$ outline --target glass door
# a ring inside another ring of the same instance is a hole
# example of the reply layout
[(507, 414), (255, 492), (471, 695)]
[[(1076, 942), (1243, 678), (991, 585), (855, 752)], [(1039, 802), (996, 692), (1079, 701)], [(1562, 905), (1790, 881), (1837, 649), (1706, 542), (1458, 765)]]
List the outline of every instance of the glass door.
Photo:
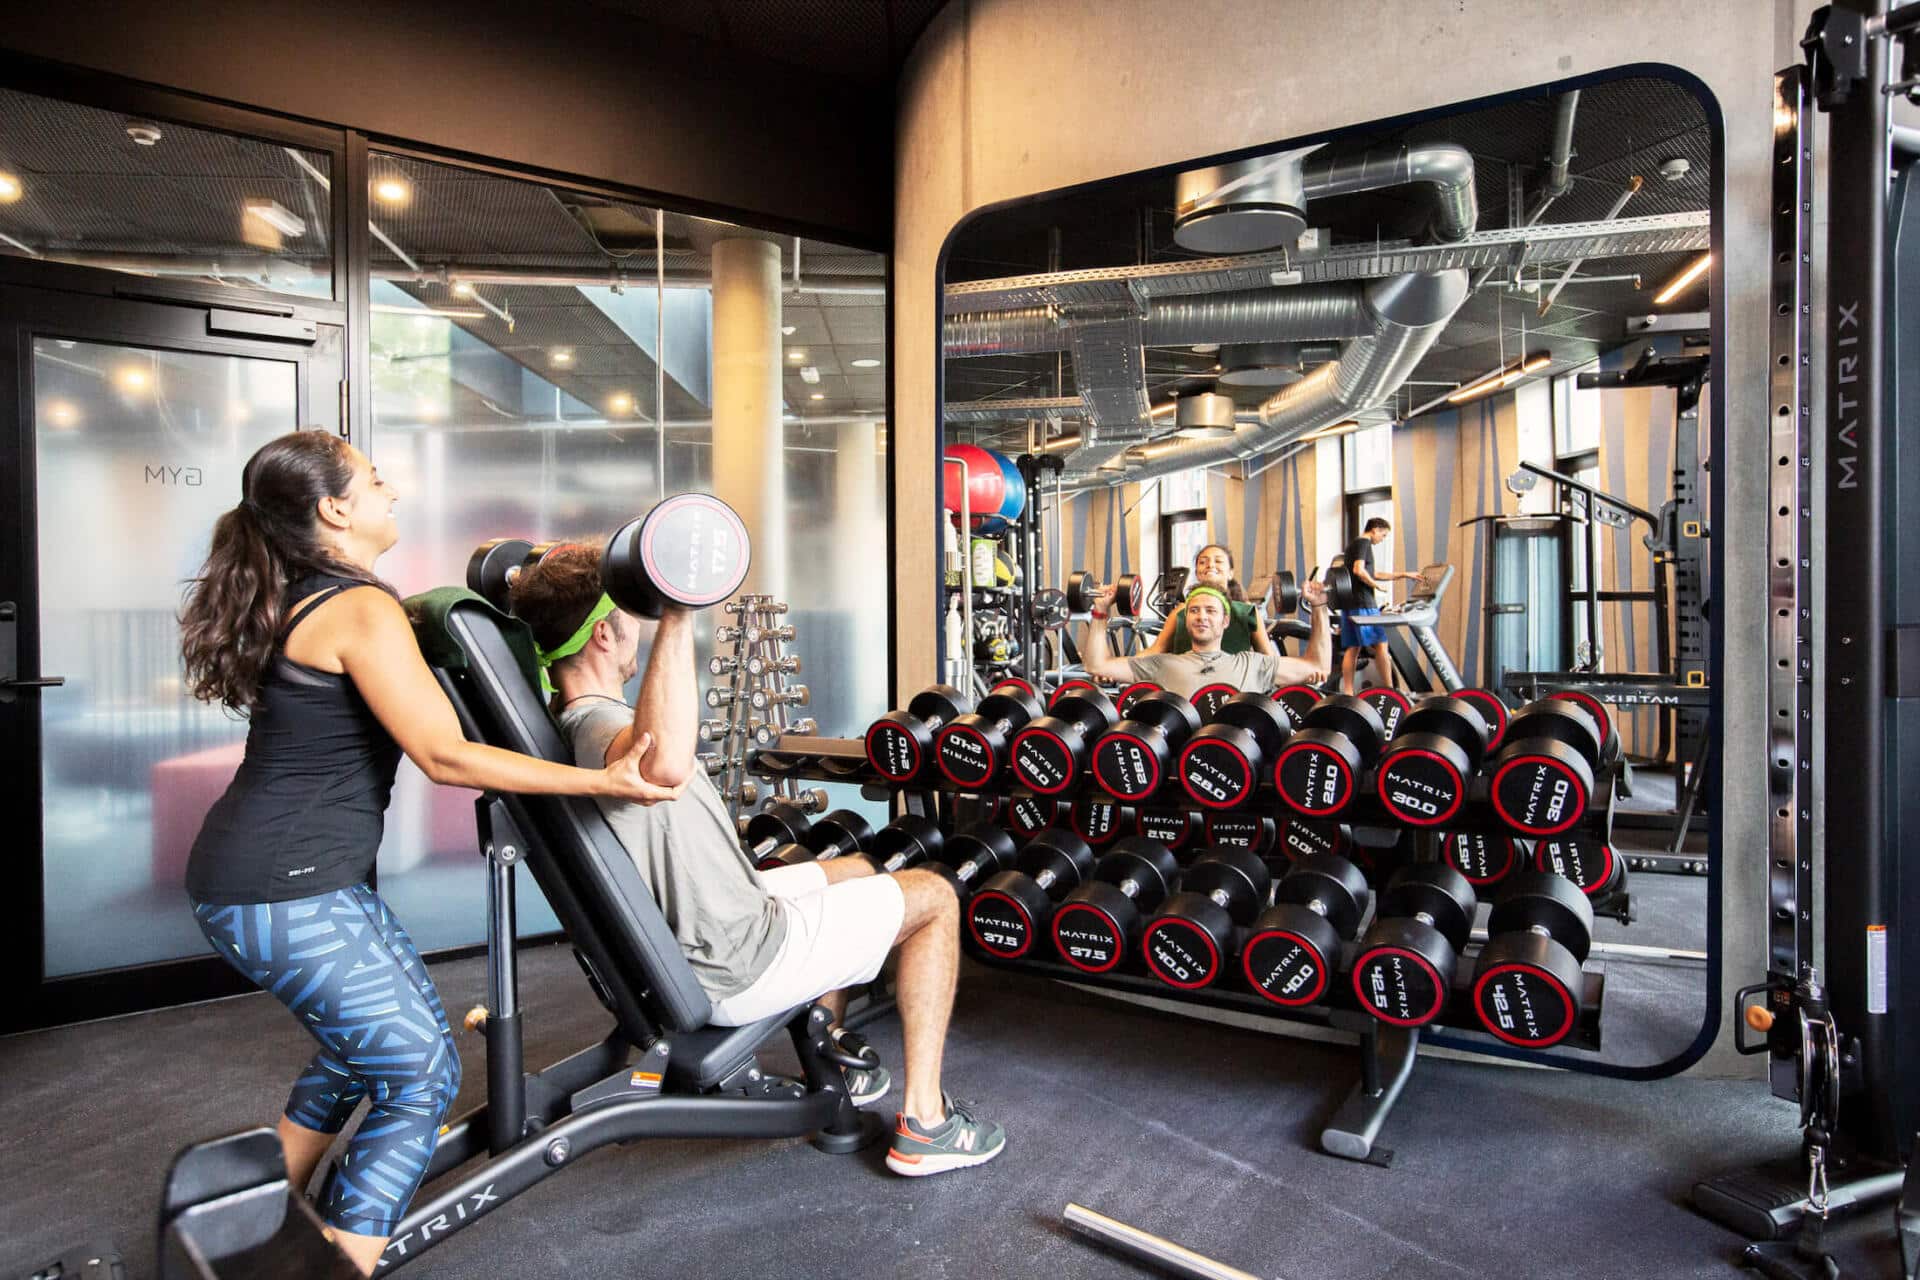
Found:
[(241, 467), (260, 443), (295, 428), (338, 430), (342, 348), (339, 326), (276, 315), (18, 289), (0, 289), (0, 392), (17, 408), (17, 430), (0, 441), (0, 479), (17, 501), (0, 503), (0, 731), (19, 753), (0, 785), (7, 830), (24, 834), (17, 863), (29, 892), (15, 898), (4, 942), (11, 973), (33, 975), (26, 1001), (0, 1004), (0, 1029), (67, 1021), (237, 990), (241, 983), (207, 952), (181, 888), (187, 854), (205, 812), (224, 789), (240, 759), (245, 721), (192, 699), (182, 687), (177, 614), (185, 584), (203, 560), (214, 519), (239, 499)]

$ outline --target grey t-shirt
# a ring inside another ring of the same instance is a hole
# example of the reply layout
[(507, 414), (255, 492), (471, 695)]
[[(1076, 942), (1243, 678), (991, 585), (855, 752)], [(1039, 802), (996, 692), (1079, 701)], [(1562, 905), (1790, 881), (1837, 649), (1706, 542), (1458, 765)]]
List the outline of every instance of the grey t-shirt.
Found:
[[(703, 989), (715, 1003), (745, 990), (772, 964), (786, 935), (787, 920), (739, 843), (732, 820), (710, 778), (697, 768), (680, 799), (648, 806), (602, 798), (600, 808), (652, 893)], [(632, 721), (632, 710), (623, 703), (598, 697), (580, 700), (562, 712), (559, 725), (573, 747), (576, 763), (583, 768), (604, 768), (607, 748)]]
[(1129, 657), (1127, 661), (1135, 679), (1151, 681), (1180, 696), (1190, 697), (1198, 690), (1211, 684), (1228, 683), (1243, 692), (1270, 692), (1281, 684), (1278, 656), (1249, 651), (1235, 654), (1221, 652), (1144, 655)]

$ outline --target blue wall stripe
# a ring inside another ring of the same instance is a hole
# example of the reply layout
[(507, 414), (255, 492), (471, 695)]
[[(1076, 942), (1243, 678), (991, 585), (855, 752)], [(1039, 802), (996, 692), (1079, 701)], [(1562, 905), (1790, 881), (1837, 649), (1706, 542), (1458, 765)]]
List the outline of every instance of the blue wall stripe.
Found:
[(1459, 437), (1458, 416), (1457, 411), (1450, 415), (1437, 413), (1432, 420), (1432, 429), (1435, 435), (1434, 492), (1432, 519), (1432, 536), (1429, 544), (1428, 561), (1435, 563), (1447, 563), (1451, 529), (1454, 521), (1453, 498), (1459, 455)]

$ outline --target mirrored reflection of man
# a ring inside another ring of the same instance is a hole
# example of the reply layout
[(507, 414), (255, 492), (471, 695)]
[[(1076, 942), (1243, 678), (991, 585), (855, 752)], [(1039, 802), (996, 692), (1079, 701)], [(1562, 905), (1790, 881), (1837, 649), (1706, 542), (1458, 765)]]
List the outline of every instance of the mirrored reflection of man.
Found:
[(1115, 589), (1104, 588), (1095, 596), (1082, 657), (1088, 675), (1110, 681), (1151, 681), (1186, 698), (1207, 685), (1226, 683), (1244, 692), (1268, 692), (1291, 683), (1319, 684), (1325, 680), (1331, 657), (1331, 633), (1324, 586), (1316, 581), (1302, 586), (1302, 596), (1311, 606), (1311, 636), (1302, 657), (1251, 652), (1227, 653), (1220, 646), (1230, 615), (1230, 602), (1220, 589), (1207, 585), (1198, 586), (1185, 598), (1184, 613), (1193, 648), (1183, 654), (1143, 654), (1130, 657), (1114, 656), (1109, 647), (1106, 627)]
[(1364, 648), (1370, 655), (1373, 684), (1391, 687), (1396, 684), (1384, 629), (1360, 620), (1380, 613), (1377, 592), (1386, 593), (1385, 583), (1393, 581), (1419, 581), (1420, 575), (1414, 572), (1380, 572), (1375, 570), (1374, 549), (1390, 535), (1391, 525), (1385, 518), (1375, 517), (1368, 520), (1362, 532), (1345, 550), (1345, 564), (1354, 579), (1355, 607), (1343, 610), (1341, 628), (1341, 691), (1353, 694), (1359, 652)]

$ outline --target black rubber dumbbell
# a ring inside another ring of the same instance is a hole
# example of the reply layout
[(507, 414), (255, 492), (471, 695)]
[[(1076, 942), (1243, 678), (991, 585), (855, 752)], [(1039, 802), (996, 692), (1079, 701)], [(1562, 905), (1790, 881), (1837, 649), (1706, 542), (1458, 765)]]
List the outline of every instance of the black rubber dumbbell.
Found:
[(1179, 866), (1166, 846), (1138, 836), (1124, 839), (1094, 865), (1093, 878), (1068, 894), (1054, 914), (1052, 932), (1057, 952), (1070, 966), (1088, 973), (1107, 973), (1122, 963), (1138, 936), (1144, 916), (1164, 900), (1179, 875)]
[(919, 814), (902, 814), (876, 833), (864, 855), (879, 874), (888, 874), (912, 868), (939, 856), (944, 845), (944, 833), (932, 819)]
[(1460, 873), (1480, 892), (1500, 883), (1517, 870), (1522, 869), (1530, 854), (1520, 840), (1505, 832), (1453, 831), (1440, 834), (1439, 843), (1441, 859)]
[(1484, 760), (1491, 731), (1474, 703), (1456, 696), (1427, 697), (1400, 721), (1400, 727), (1383, 752), (1375, 775), (1377, 796), (1388, 812), (1400, 821), (1416, 826), (1438, 826), (1450, 820), (1465, 802), (1472, 779)]
[(1057, 795), (1072, 789), (1082, 780), (1089, 766), (1094, 743), (1119, 720), (1112, 700), (1097, 688), (1086, 686), (1055, 694), (1047, 714), (1027, 726), (1015, 736), (1012, 749), (1012, 770), (1018, 782), (1043, 795)]
[(1396, 736), (1402, 719), (1412, 708), (1412, 703), (1408, 696), (1396, 688), (1388, 686), (1371, 686), (1360, 691), (1358, 696), (1372, 708), (1381, 720), (1383, 728), (1383, 739), (1390, 740)]
[(1473, 889), (1459, 873), (1441, 863), (1417, 863), (1398, 872), (1381, 895), (1379, 912), (1360, 944), (1352, 972), (1352, 987), (1362, 1009), (1379, 1020), (1401, 1027), (1420, 1027), (1436, 1021), (1446, 1006), (1460, 953), (1470, 935), (1478, 902)]
[(1294, 684), (1280, 687), (1268, 696), (1284, 710), (1290, 728), (1296, 730), (1303, 726), (1307, 714), (1326, 696), (1320, 690), (1310, 685)]
[(1133, 831), (1136, 819), (1134, 810), (1115, 801), (1094, 795), (1080, 797), (1072, 806), (1069, 821), (1070, 828), (1096, 850), (1104, 849)]
[(1221, 707), (1242, 692), (1238, 686), (1222, 681), (1201, 686), (1193, 692), (1189, 700), (1202, 720), (1210, 722), (1216, 717)]
[[(1081, 570), (1068, 574), (1066, 594), (1070, 609), (1075, 614), (1087, 614), (1102, 586), (1088, 571)], [(1144, 593), (1144, 582), (1135, 574), (1123, 574), (1115, 580), (1114, 612), (1123, 617), (1135, 617), (1139, 615)]]
[(1489, 798), (1503, 822), (1526, 835), (1550, 836), (1573, 828), (1583, 819), (1593, 798), (1600, 767), (1603, 732), (1588, 712), (1571, 700), (1547, 699), (1532, 703), (1510, 718), (1505, 744), (1489, 765)]
[(1353, 843), (1353, 835), (1350, 828), (1344, 824), (1293, 815), (1278, 823), (1276, 851), (1290, 863), (1297, 863), (1304, 858), (1315, 854), (1347, 857)]
[(1328, 817), (1343, 811), (1355, 796), (1359, 778), (1380, 751), (1385, 739), (1384, 728), (1371, 705), (1354, 696), (1337, 695), (1323, 699), (1312, 707), (1301, 726), (1278, 755), (1273, 771), (1274, 786), (1285, 804), (1308, 817)]
[(1140, 801), (1150, 797), (1170, 781), (1180, 751), (1201, 727), (1200, 716), (1192, 703), (1171, 692), (1157, 691), (1134, 697), (1131, 714), (1098, 739), (1093, 750), (1092, 773), (1100, 788), (1123, 801)]
[(1480, 711), (1490, 730), (1487, 752), (1497, 751), (1503, 743), (1510, 713), (1506, 703), (1498, 694), (1483, 688), (1468, 687), (1450, 691), (1450, 696), (1463, 698), (1473, 703)]
[(666, 607), (705, 608), (732, 597), (748, 575), (752, 546), (743, 522), (734, 510), (714, 495), (694, 492), (675, 495), (658, 503), (644, 515), (619, 527), (606, 543), (599, 567), (603, 590), (622, 610), (644, 618), (659, 618)]
[(1579, 832), (1567, 832), (1560, 835), (1539, 839), (1534, 843), (1533, 864), (1538, 871), (1555, 873), (1566, 878), (1590, 900), (1601, 901), (1612, 897), (1624, 887), (1626, 878), (1625, 860), (1618, 855), (1609, 842), (1597, 836)]
[(748, 818), (741, 829), (741, 844), (750, 859), (756, 863), (783, 845), (791, 843), (804, 844), (806, 836), (812, 825), (811, 819), (798, 805), (783, 799), (775, 799), (767, 803), (765, 807)]
[(1162, 691), (1160, 685), (1151, 681), (1137, 681), (1123, 687), (1114, 699), (1122, 721), (1132, 717), (1133, 704), (1139, 698), (1147, 694)]
[(937, 858), (926, 864), (926, 868), (938, 874), (948, 882), (962, 901), (966, 901), (975, 886), (1013, 866), (1016, 858), (1016, 844), (1011, 835), (991, 823), (977, 823), (956, 833), (945, 841)]
[(979, 790), (996, 784), (1006, 772), (1013, 735), (1045, 713), (1039, 699), (1019, 685), (1003, 682), (982, 698), (974, 711), (957, 717), (940, 727), (934, 737), (934, 758), (939, 771), (956, 786), (966, 790)]
[(529, 540), (514, 538), (496, 538), (481, 544), (470, 556), (466, 572), (467, 588), (480, 595), (502, 614), (511, 610), (511, 588), (534, 545)]
[(757, 869), (763, 871), (807, 861), (839, 857), (867, 849), (873, 838), (873, 829), (863, 816), (851, 810), (840, 809), (823, 816), (793, 843), (784, 844), (761, 856), (756, 862)]
[(1234, 929), (1247, 927), (1267, 903), (1272, 886), (1271, 874), (1263, 858), (1249, 850), (1217, 849), (1186, 867), (1179, 889), (1150, 920), (1142, 937), (1142, 953), (1148, 969), (1161, 981), (1182, 990), (1197, 990), (1212, 984), (1226, 968), (1234, 953)]
[(1277, 837), (1277, 825), (1273, 817), (1252, 813), (1209, 813), (1205, 816), (1208, 844), (1214, 848), (1244, 851), (1263, 857), (1274, 848)]
[(1041, 832), (1019, 853), (1014, 870), (1000, 872), (987, 880), (967, 903), (968, 932), (978, 946), (988, 954), (1009, 960), (1027, 955), (1037, 937), (1043, 936), (1052, 918), (1056, 903), (1085, 880), (1094, 867), (1095, 855), (1083, 839), (1069, 831), (1052, 829)]
[(1060, 801), (1048, 797), (1030, 796), (1019, 796), (1009, 799), (1002, 819), (1007, 830), (1022, 844), (1044, 831), (1057, 826), (1065, 815), (1066, 806)]
[(1474, 1010), (1483, 1027), (1502, 1041), (1541, 1049), (1563, 1041), (1577, 1026), (1584, 1001), (1583, 963), (1590, 949), (1594, 922), (1590, 903), (1576, 887), (1560, 875), (1535, 871), (1518, 873), (1509, 880), (1491, 909), (1488, 924), (1489, 938), (1477, 959), (1473, 988)]
[(1609, 765), (1617, 762), (1622, 752), (1616, 726), (1608, 707), (1592, 695), (1581, 690), (1561, 690), (1548, 695), (1548, 699), (1568, 701), (1586, 711), (1592, 717), (1600, 732), (1601, 742), (1600, 762), (1604, 765)]
[(1180, 753), (1178, 774), (1182, 787), (1190, 797), (1207, 808), (1234, 808), (1254, 794), (1269, 765), (1293, 731), (1283, 706), (1258, 693), (1240, 693), (1223, 703), (1208, 723), (1192, 736)]
[(971, 709), (966, 696), (949, 685), (933, 685), (915, 695), (905, 710), (890, 710), (870, 725), (864, 737), (867, 762), (886, 780), (897, 785), (911, 783), (931, 767), (936, 732)]
[(1176, 808), (1143, 808), (1136, 811), (1134, 833), (1155, 840), (1164, 845), (1177, 855), (1191, 843), (1196, 830), (1195, 815), (1188, 810)]
[(1275, 887), (1275, 904), (1257, 917), (1241, 953), (1242, 971), (1253, 990), (1270, 1001), (1288, 1007), (1305, 1007), (1321, 1000), (1339, 963), (1341, 943), (1353, 939), (1372, 896), (1365, 875), (1348, 859), (1331, 853), (1310, 853), (1301, 857)]

